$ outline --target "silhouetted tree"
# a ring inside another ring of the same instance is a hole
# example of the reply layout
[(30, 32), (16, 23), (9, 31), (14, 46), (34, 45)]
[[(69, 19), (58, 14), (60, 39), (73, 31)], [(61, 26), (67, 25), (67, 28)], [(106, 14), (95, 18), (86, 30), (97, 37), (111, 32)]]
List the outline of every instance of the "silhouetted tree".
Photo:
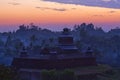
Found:
[(0, 46), (4, 46), (4, 42), (0, 39)]
[(19, 26), (19, 30), (23, 31), (26, 30), (26, 26), (24, 24)]
[(36, 30), (37, 31), (38, 30), (38, 26), (34, 25), (34, 23), (30, 23), (30, 27), (32, 30)]
[(85, 28), (81, 28), (83, 29), (80, 29), (80, 37), (84, 39), (85, 38), (88, 36), (87, 31), (86, 32)]
[(3, 65), (0, 65), (0, 80), (19, 80), (18, 76), (18, 72), (14, 69), (10, 67), (7, 67)]
[(61, 73), (60, 80), (75, 80), (75, 75), (73, 71), (69, 69), (66, 69)]
[(7, 38), (5, 45), (5, 47), (7, 47), (11, 46), (12, 42), (12, 40), (10, 34)]
[(88, 30), (94, 30), (94, 25), (91, 23), (87, 25)]
[(14, 44), (16, 45), (14, 45), (17, 52), (17, 53), (23, 48), (24, 44), (20, 41), (19, 41)]
[(30, 38), (30, 42), (32, 43), (29, 43), (33, 46), (37, 40), (37, 37), (34, 35), (33, 34)]
[(77, 27), (84, 28), (87, 26), (86, 23), (83, 23), (79, 26)]
[(50, 71), (46, 70), (42, 70), (41, 73), (42, 80), (75, 80), (76, 79), (75, 76), (74, 72), (72, 70), (66, 69), (60, 72), (56, 70), (48, 70)]
[(43, 38), (41, 45), (41, 47), (45, 46), (46, 42), (45, 38), (44, 40)]

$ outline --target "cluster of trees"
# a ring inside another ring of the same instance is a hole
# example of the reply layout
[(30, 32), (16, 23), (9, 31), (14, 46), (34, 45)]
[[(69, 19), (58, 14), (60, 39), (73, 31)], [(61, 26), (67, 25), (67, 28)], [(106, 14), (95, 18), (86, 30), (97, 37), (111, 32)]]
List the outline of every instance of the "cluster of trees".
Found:
[[(115, 57), (115, 55), (120, 55), (120, 42), (119, 44), (120, 38), (120, 28), (111, 29), (110, 31), (106, 32), (101, 28), (96, 27), (91, 23), (89, 24), (83, 23), (80, 25), (75, 25), (73, 30), (71, 30), (71, 32), (75, 38), (75, 43), (76, 45), (79, 49), (81, 51), (87, 48), (87, 47), (91, 47), (96, 53), (100, 53), (101, 56), (104, 56), (105, 59), (109, 57), (112, 60), (113, 57)], [(35, 49), (41, 48), (46, 46), (49, 47), (55, 47), (57, 44), (57, 39), (58, 35), (62, 32), (54, 32), (47, 29), (42, 29), (32, 23), (31, 24), (26, 26), (27, 25), (20, 25), (18, 30), (14, 31), (15, 32), (10, 32), (0, 33), (0, 47), (3, 47), (4, 50), (2, 51), (6, 54), (13, 54), (13, 55), (19, 52), (23, 46), (27, 46), (32, 47), (33, 51), (38, 51)]]
[(71, 69), (67, 69), (63, 71), (51, 70), (47, 71), (49, 70), (42, 70), (41, 73), (41, 80), (76, 80), (75, 74), (74, 71), (70, 70)]
[(102, 28), (95, 28), (93, 24), (89, 24), (87, 25), (84, 23), (80, 25), (76, 25), (74, 30), (77, 34), (78, 31), (79, 33), (80, 42), (83, 43), (88, 44), (95, 48), (102, 49), (104, 48), (106, 51), (105, 52), (109, 50), (114, 50), (111, 52), (120, 52), (119, 50), (120, 46), (119, 48), (120, 44), (119, 42), (120, 38), (120, 34), (118, 33), (120, 33), (120, 29), (119, 28), (113, 29), (112, 29), (108, 32), (104, 32)]
[(80, 25), (75, 25), (73, 33), (76, 34), (78, 34), (79, 38), (78, 36), (79, 39), (75, 39), (77, 40), (76, 43), (78, 47), (82, 50), (85, 49), (86, 46), (90, 46), (97, 54), (98, 56), (99, 54), (99, 59), (101, 59), (103, 61), (107, 61), (107, 63), (112, 62), (110, 63), (115, 62), (117, 62), (118, 59), (117, 58), (119, 57), (120, 53), (120, 42), (119, 44), (120, 38), (120, 28), (111, 29), (110, 31), (106, 32), (101, 28), (94, 28), (96, 27), (92, 24), (88, 24), (88, 25), (84, 23)]
[(0, 80), (19, 80), (18, 73), (16, 70), (10, 67), (4, 66), (5, 65), (0, 65)]

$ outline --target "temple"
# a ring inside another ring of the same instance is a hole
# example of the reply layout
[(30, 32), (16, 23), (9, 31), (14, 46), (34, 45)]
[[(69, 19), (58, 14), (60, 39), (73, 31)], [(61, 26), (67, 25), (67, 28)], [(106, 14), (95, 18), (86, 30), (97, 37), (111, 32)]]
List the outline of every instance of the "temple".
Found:
[(73, 37), (70, 33), (69, 29), (65, 28), (64, 29), (62, 33), (58, 38), (59, 45), (58, 46), (60, 50), (60, 52), (58, 53), (63, 54), (74, 54), (78, 53), (78, 48), (74, 45), (74, 41)]
[(69, 30), (70, 29), (64, 28), (63, 32), (62, 32), (58, 38), (58, 44), (55, 49), (51, 48), (48, 48), (44, 47), (41, 51), (39, 55), (29, 55), (29, 54), (24, 48), (21, 52), (20, 56), (14, 57), (14, 59), (12, 63), (12, 66), (18, 69), (18, 70), (25, 69), (35, 70), (48, 69), (60, 69), (71, 68), (75, 68), (83, 66), (95, 66), (97, 65), (95, 55), (94, 57), (93, 52), (90, 48), (84, 53), (80, 52), (77, 47), (76, 47), (74, 43), (74, 39), (72, 35)]

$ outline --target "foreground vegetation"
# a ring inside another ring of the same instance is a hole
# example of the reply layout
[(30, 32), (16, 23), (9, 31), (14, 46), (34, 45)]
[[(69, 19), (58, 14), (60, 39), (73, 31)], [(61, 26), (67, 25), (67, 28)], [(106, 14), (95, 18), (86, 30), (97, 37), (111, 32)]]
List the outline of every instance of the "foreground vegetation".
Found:
[(19, 80), (17, 71), (14, 69), (13, 68), (2, 65), (0, 65), (0, 80)]
[(114, 70), (103, 73), (102, 74), (97, 76), (98, 78), (98, 80), (120, 80), (120, 69), (112, 69)]
[(75, 76), (74, 72), (71, 70), (58, 71), (54, 70), (49, 70), (51, 71), (46, 70), (42, 70), (41, 74), (41, 78), (43, 78), (40, 80), (75, 80), (76, 77)]
[[(115, 69), (117, 68), (112, 68), (108, 66), (104, 65), (99, 65), (99, 67), (92, 66), (90, 67), (82, 67), (74, 69), (57, 70), (42, 70), (40, 74), (41, 78), (40, 76), (40, 80), (120, 80), (120, 75), (119, 77), (120, 71), (120, 69), (119, 68)], [(0, 80), (21, 80), (19, 76), (19, 73), (14, 69), (13, 68), (2, 65), (0, 65)], [(86, 71), (86, 69), (89, 73), (91, 70), (91, 73), (84, 74)], [(95, 74), (94, 71), (94, 70), (98, 73), (94, 76), (91, 74)], [(83, 74), (78, 74), (78, 72), (82, 73)], [(83, 71), (85, 72), (82, 72)], [(87, 76), (84, 76), (85, 75)]]

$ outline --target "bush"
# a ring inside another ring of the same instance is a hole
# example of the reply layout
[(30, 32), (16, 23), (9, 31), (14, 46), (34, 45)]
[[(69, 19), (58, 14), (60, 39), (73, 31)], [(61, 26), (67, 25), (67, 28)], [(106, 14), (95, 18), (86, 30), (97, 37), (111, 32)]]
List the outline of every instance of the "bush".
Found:
[(3, 66), (5, 65), (0, 65), (0, 80), (18, 80), (18, 75), (16, 70), (9, 67)]
[(42, 70), (41, 72), (41, 76), (42, 80), (75, 80), (75, 76), (73, 71), (71, 70), (65, 69), (67, 70), (65, 70), (61, 72), (59, 72), (55, 70), (49, 70), (51, 71), (46, 70)]
[(75, 80), (75, 76), (74, 71), (70, 70), (71, 69), (67, 69), (65, 70), (61, 73), (60, 80)]

